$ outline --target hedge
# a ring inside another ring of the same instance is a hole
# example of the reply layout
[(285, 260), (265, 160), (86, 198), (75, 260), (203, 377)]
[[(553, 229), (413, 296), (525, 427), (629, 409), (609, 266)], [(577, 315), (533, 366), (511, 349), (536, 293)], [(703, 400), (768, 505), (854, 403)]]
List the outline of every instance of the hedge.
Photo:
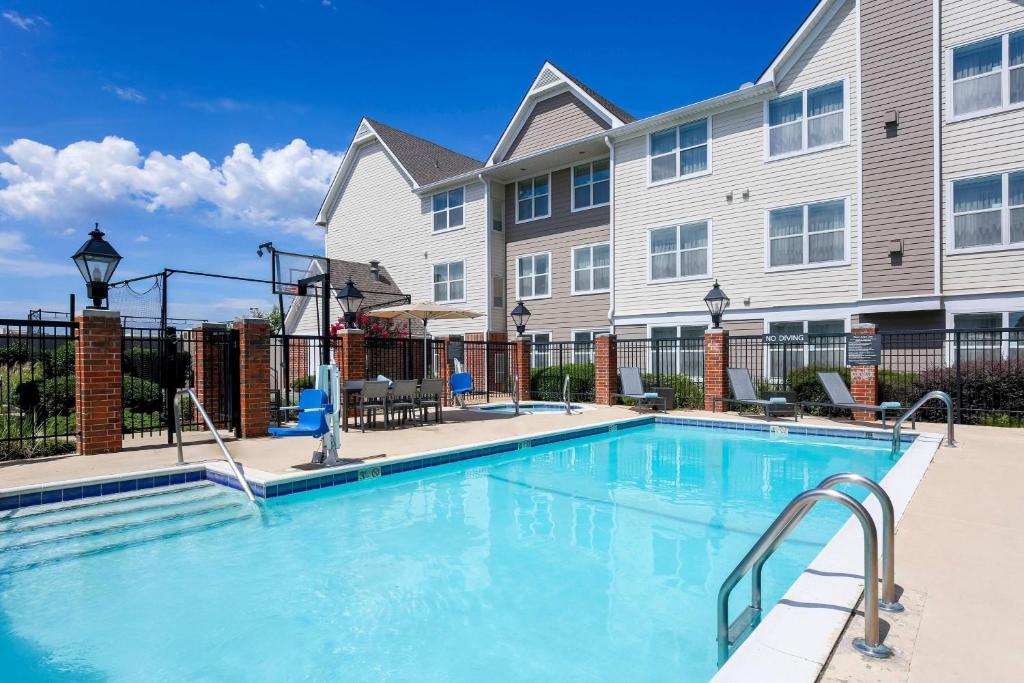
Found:
[(593, 400), (595, 395), (595, 368), (593, 364), (569, 364), (565, 365), (532, 369), (530, 375), (530, 394), (533, 399), (558, 401), (562, 399), (563, 384), (565, 375), (570, 375), (570, 394), (583, 400)]
[(653, 391), (655, 387), (663, 387), (675, 389), (675, 403), (674, 408), (703, 409), (703, 401), (704, 393), (703, 384), (690, 378), (686, 375), (678, 374), (666, 374), (662, 373), (660, 377), (654, 374), (642, 374), (643, 386), (649, 391)]
[(58, 346), (44, 355), (44, 375), (47, 377), (55, 377), (75, 374), (75, 354), (74, 343), (70, 341)]
[(18, 365), (27, 362), (30, 356), (28, 348), (23, 342), (8, 342), (7, 345), (0, 349), (0, 366), (7, 367)]
[(137, 377), (130, 376), (123, 379), (123, 403), (126, 409), (134, 412), (145, 413), (159, 411), (163, 405), (165, 395), (157, 383)]
[(43, 418), (74, 413), (75, 407), (75, 378), (73, 374), (53, 377), (43, 380), (31, 380), (20, 383), (14, 390), (15, 402), (22, 411), (27, 413), (37, 412)]
[[(126, 349), (121, 359), (124, 374), (160, 384), (162, 375), (161, 362), (161, 356), (155, 348), (137, 346)], [(174, 386), (178, 388), (189, 385), (187, 380), (190, 374), (192, 362), (191, 354), (187, 351), (177, 351), (174, 360), (177, 372), (174, 381)]]

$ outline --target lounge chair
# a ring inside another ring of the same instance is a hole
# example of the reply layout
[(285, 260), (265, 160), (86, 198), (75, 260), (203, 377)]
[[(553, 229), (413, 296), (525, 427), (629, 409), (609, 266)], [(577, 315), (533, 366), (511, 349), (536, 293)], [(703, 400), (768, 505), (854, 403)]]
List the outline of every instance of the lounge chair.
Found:
[(633, 399), (637, 402), (637, 409), (647, 406), (652, 409), (659, 407), (664, 412), (667, 408), (665, 399), (656, 392), (649, 392), (644, 390), (642, 379), (639, 368), (635, 367), (624, 367), (619, 370), (622, 388), (622, 393), (613, 394), (613, 397)]
[(433, 407), (435, 411), (435, 422), (439, 423), (443, 422), (442, 397), (444, 386), (443, 380), (437, 379), (424, 379), (421, 384), (419, 397), (417, 401), (417, 405), (421, 411), (421, 424), (426, 422), (428, 415), (428, 409)]
[(449, 381), (453, 401), (458, 401), (461, 407), (465, 408), (466, 404), (466, 397), (473, 392), (473, 382), (470, 374), (463, 372), (453, 373)]
[(354, 408), (360, 420), (361, 431), (365, 432), (368, 417), (375, 422), (377, 411), (383, 413), (385, 421), (385, 428), (389, 427), (388, 408), (388, 386), (386, 382), (366, 381), (359, 395), (359, 401)]
[(763, 408), (766, 419), (771, 419), (774, 409), (779, 408), (794, 415), (796, 420), (800, 418), (799, 405), (792, 403), (783, 398), (777, 398), (766, 400), (758, 398), (749, 370), (742, 368), (727, 368), (729, 382), (734, 398), (730, 399), (724, 398), (712, 398), (712, 410), (717, 413), (717, 404), (722, 403), (726, 404), (733, 403), (743, 405), (757, 406)]
[(902, 409), (902, 405), (898, 402), (883, 402), (877, 405), (856, 403), (840, 374), (836, 372), (817, 372), (818, 377), (830, 399), (831, 403), (815, 402), (801, 402), (801, 406), (811, 406), (876, 412), (881, 414), (883, 427), (887, 426), (888, 412), (899, 413)]
[(417, 412), (417, 398), (418, 380), (394, 380), (391, 386), (391, 393), (389, 399), (389, 409), (392, 423), (396, 422), (396, 417), (400, 415), (400, 419), (404, 423), (411, 413), (415, 420)]

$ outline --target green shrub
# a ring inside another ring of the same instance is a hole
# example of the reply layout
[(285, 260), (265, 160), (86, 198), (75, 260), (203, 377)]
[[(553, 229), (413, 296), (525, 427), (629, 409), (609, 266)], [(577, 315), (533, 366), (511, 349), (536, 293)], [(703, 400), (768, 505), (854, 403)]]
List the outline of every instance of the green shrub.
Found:
[(47, 457), (75, 452), (75, 442), (61, 439), (30, 443), (14, 443), (0, 444), (0, 461), (4, 461)]
[(44, 376), (48, 378), (75, 374), (75, 351), (73, 342), (69, 341), (58, 346), (54, 349), (48, 352), (44, 357)]
[(310, 389), (315, 388), (316, 377), (312, 375), (309, 375), (295, 379), (292, 383), (292, 388), (296, 390)]
[(40, 399), (40, 389), (38, 380), (27, 380), (16, 384), (12, 390), (12, 394), (11, 398), (14, 404), (23, 412), (32, 412), (38, 407)]
[[(161, 355), (156, 348), (137, 346), (126, 349), (121, 359), (124, 374), (159, 384), (161, 384), (164, 370), (161, 366)], [(173, 378), (174, 387), (179, 388), (187, 386), (191, 370), (192, 358), (190, 352), (178, 350), (172, 360), (174, 364), (175, 374)]]
[(38, 410), (44, 418), (72, 414), (75, 409), (75, 375), (53, 376), (39, 383), (39, 397)]
[[(63, 436), (55, 436), (45, 437), (44, 434), (55, 432), (55, 427), (59, 427), (59, 431), (63, 431), (63, 427), (57, 425), (37, 424), (32, 416), (12, 416), (0, 415), (0, 461), (41, 457), (74, 451), (74, 442)], [(63, 419), (71, 419), (73, 428), (73, 417)]]
[(23, 342), (9, 342), (2, 348), (0, 348), (0, 366), (5, 367), (15, 366), (27, 362), (30, 356), (28, 347)]
[(76, 417), (75, 412), (67, 415), (60, 415), (47, 418), (42, 428), (44, 434), (52, 434), (57, 435), (74, 434), (76, 431)]
[(162, 390), (157, 383), (137, 377), (130, 376), (124, 377), (123, 386), (123, 404), (127, 410), (140, 413), (148, 413), (160, 410), (163, 405), (164, 397)]
[[(162, 420), (160, 410), (136, 412), (127, 409), (123, 413), (123, 432), (137, 432), (160, 429)], [(185, 412), (183, 414), (187, 421), (189, 413)]]
[[(830, 403), (831, 400), (817, 375), (818, 372), (838, 372), (845, 384), (850, 387), (850, 371), (847, 367), (839, 368), (813, 365), (791, 370), (787, 378), (789, 390), (796, 392), (796, 400), (802, 402)], [(814, 407), (808, 406), (805, 410), (807, 414), (835, 417), (850, 416), (849, 410)]]
[(595, 373), (593, 364), (570, 364), (566, 365), (532, 369), (530, 375), (530, 392), (531, 398), (538, 400), (558, 401), (562, 400), (564, 378), (567, 373), (570, 377), (570, 391), (575, 400), (592, 401), (595, 396)]
[(687, 409), (701, 409), (703, 405), (703, 384), (685, 375), (679, 374), (662, 374), (659, 379), (657, 375), (651, 374), (642, 374), (643, 386), (649, 391), (653, 391), (657, 387), (667, 387), (675, 390), (675, 405), (668, 408)]

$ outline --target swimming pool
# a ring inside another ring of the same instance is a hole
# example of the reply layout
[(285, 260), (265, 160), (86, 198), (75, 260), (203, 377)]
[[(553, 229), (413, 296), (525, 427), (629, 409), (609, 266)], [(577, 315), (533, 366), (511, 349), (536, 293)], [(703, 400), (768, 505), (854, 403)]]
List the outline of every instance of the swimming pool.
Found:
[[(0, 519), (0, 668), (14, 680), (473, 680), (708, 680), (715, 672), (715, 597), (722, 580), (790, 498), (833, 472), (852, 471), (880, 480), (893, 464), (886, 441), (650, 424), (272, 499), (261, 516), (246, 514), (240, 493), (204, 482), (43, 515), (27, 509)], [(819, 505), (773, 558), (765, 573), (765, 607), (774, 603), (847, 517), (840, 509)], [(734, 593), (737, 611), (746, 596)]]
[[(565, 412), (565, 403), (526, 401), (520, 403), (520, 414), (553, 413)], [(515, 403), (498, 403), (475, 406), (473, 409), (478, 411), (492, 413), (515, 413)], [(570, 403), (570, 409), (574, 411), (579, 411), (587, 409), (582, 405)]]

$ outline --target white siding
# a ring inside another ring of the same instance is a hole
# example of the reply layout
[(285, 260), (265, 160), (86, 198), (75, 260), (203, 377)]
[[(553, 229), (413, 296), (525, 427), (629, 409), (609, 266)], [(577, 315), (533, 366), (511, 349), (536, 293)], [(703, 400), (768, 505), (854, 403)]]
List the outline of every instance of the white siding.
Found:
[[(487, 275), (485, 215), (482, 184), (474, 181), (465, 187), (465, 228), (437, 235), (432, 233), (431, 197), (418, 197), (379, 142), (371, 142), (352, 152), (357, 156), (328, 225), (326, 253), (329, 258), (366, 262), (372, 259), (381, 261), (402, 291), (411, 296), (413, 303), (433, 301), (432, 272), (433, 264), (461, 260), (465, 261), (466, 285), (466, 303), (458, 305), (483, 313), (487, 310), (485, 279)], [(430, 324), (429, 330), (433, 336), (486, 330), (486, 317), (464, 321), (437, 321)]]
[[(950, 75), (949, 48), (1004, 33), (1024, 28), (1024, 4), (1010, 0), (943, 0), (941, 34), (942, 49), (943, 119), (942, 143), (943, 235), (948, 236), (953, 228), (949, 223), (952, 179), (991, 172), (1024, 169), (1024, 109), (953, 122), (948, 121), (947, 99), (950, 94), (947, 86)], [(948, 254), (944, 238), (943, 251), (943, 293), (948, 295), (976, 293), (1018, 291), (1024, 289), (1024, 248), (973, 254)]]
[[(647, 186), (647, 136), (625, 140), (616, 146), (616, 210), (615, 317), (706, 311), (702, 300), (716, 276), (733, 301), (733, 311), (742, 309), (744, 297), (750, 297), (752, 308), (854, 302), (858, 297), (857, 166), (858, 121), (856, 67), (856, 21), (853, 1), (846, 3), (784, 76), (779, 91), (785, 92), (847, 79), (847, 110), (850, 121), (850, 145), (769, 162), (764, 161), (763, 103), (756, 103), (714, 115), (712, 125), (712, 175), (651, 187)], [(841, 197), (849, 200), (850, 264), (770, 273), (765, 272), (765, 213), (766, 209)], [(649, 228), (700, 219), (712, 219), (712, 277), (695, 281), (647, 284), (648, 232)], [(750, 190), (750, 200), (742, 199), (743, 190)], [(732, 191), (732, 203), (725, 198)]]

